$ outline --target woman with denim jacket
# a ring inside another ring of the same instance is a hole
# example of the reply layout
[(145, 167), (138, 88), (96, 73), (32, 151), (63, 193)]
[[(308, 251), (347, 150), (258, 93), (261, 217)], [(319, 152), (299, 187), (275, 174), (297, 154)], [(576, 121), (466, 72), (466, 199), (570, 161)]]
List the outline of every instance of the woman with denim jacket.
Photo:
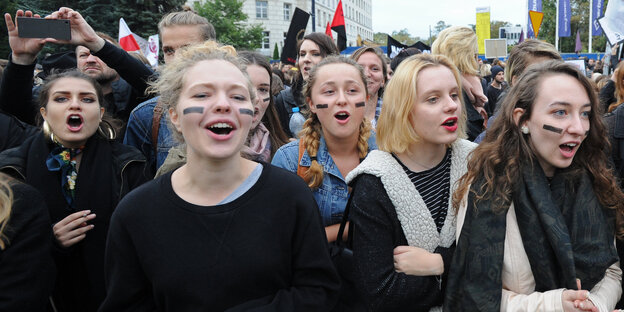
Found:
[(345, 178), (350, 171), (357, 166), (376, 145), (372, 136), (370, 121), (364, 118), (365, 104), (369, 96), (363, 70), (355, 61), (342, 57), (329, 56), (312, 69), (303, 91), (306, 101), (310, 108), (311, 115), (304, 124), (300, 139), (283, 146), (276, 152), (272, 164), (286, 169), (301, 176), (312, 190), (323, 220), (328, 241), (331, 242), (336, 240), (338, 229), (349, 195), (349, 191)]

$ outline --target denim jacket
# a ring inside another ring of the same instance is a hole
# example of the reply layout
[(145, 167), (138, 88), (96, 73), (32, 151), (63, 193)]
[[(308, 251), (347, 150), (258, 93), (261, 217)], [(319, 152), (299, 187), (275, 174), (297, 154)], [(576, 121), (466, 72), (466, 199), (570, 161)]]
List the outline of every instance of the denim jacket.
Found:
[[(348, 200), (348, 186), (339, 170), (328, 151), (324, 137), (321, 136), (319, 148), (317, 155), (317, 160), (323, 167), (324, 175), (322, 183), (317, 189), (313, 190), (313, 194), (320, 211), (324, 226), (336, 224), (341, 222), (343, 213)], [(272, 164), (290, 171), (296, 173), (298, 168), (299, 146), (299, 139), (280, 147), (272, 159)], [(310, 167), (312, 161), (305, 150), (300, 163), (301, 167)], [(374, 133), (368, 140), (369, 151), (377, 149)]]
[(160, 120), (160, 124), (158, 136), (158, 140), (157, 155), (153, 155), (152, 136), (152, 123), (154, 112), (154, 108), (158, 101), (159, 97), (155, 97), (142, 103), (133, 110), (129, 117), (125, 137), (123, 143), (137, 148), (144, 154), (154, 173), (159, 168), (166, 159), (169, 149), (177, 144), (168, 126), (168, 122), (169, 118), (167, 110), (164, 110)]

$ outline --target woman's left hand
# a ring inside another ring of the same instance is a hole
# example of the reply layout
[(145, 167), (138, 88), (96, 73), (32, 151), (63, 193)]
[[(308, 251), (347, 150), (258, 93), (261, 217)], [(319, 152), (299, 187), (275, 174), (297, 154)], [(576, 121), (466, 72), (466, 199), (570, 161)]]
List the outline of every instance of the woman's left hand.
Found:
[(399, 246), (395, 248), (393, 253), (394, 257), (394, 266), (396, 271), (402, 273), (409, 275), (422, 276), (441, 275), (444, 271), (444, 264), (441, 255), (429, 252), (421, 248), (410, 246)]

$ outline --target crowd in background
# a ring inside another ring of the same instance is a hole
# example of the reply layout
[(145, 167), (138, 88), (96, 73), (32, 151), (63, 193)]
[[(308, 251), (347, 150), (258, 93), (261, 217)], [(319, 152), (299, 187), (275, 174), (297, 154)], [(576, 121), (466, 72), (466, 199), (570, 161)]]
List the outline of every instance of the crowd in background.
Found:
[[(164, 14), (158, 26), (165, 61), (155, 71), (140, 53), (126, 53), (111, 36), (95, 31), (80, 13), (64, 6), (45, 18), (70, 19), (72, 39), (19, 38), (16, 17), (41, 17), (23, 9), (4, 16), (12, 52), (1, 72), (0, 89), (0, 311), (398, 311), (610, 311), (623, 307), (620, 257), (624, 256), (624, 98), (624, 66), (614, 45), (609, 62), (584, 58), (585, 72), (567, 63), (550, 43), (529, 39), (513, 47), (506, 60), (477, 58), (477, 35), (468, 27), (454, 26), (441, 31), (429, 54), (409, 47), (390, 60), (378, 47), (361, 47), (351, 55), (341, 55), (332, 38), (322, 33), (306, 33), (298, 43), (296, 64), (270, 63), (266, 56), (217, 43), (214, 26), (190, 9)], [(40, 53), (45, 45), (69, 45), (73, 49), (43, 57)]]

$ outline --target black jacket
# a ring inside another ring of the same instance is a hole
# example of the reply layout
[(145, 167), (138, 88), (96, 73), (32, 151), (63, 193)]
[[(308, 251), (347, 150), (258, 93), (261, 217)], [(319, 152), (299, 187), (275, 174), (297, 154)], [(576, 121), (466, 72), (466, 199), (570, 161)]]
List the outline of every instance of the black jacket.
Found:
[(96, 311), (105, 296), (104, 280), (104, 255), (105, 243), (111, 216), (118, 202), (130, 191), (148, 180), (152, 176), (146, 173), (146, 158), (135, 148), (93, 136), (87, 143), (83, 153), (76, 185), (75, 202), (75, 210), (69, 207), (63, 196), (60, 177), (60, 172), (50, 172), (45, 165), (46, 159), (54, 145), (41, 132), (26, 140), (21, 146), (0, 153), (0, 171), (31, 184), (42, 193), (47, 204), (52, 223), (58, 222), (73, 212), (84, 210), (89, 210), (96, 214), (96, 218), (89, 222), (95, 226), (83, 240), (68, 248), (54, 244), (53, 253), (58, 272), (53, 297), (56, 307), (61, 311)]

